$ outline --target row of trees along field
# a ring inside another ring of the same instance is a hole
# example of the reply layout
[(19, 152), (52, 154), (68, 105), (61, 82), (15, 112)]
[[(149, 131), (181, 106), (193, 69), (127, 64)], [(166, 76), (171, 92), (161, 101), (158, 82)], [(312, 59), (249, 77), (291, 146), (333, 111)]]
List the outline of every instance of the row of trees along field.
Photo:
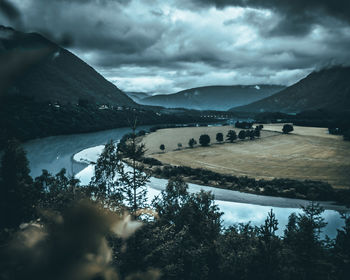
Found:
[[(243, 140), (247, 138), (251, 139), (249, 140), (254, 140), (255, 138), (259, 138), (261, 135), (261, 131), (263, 127), (263, 125), (258, 125), (255, 129), (251, 130), (242, 130), (241, 129), (237, 136), (237, 134), (235, 130), (229, 130), (226, 136), (226, 141), (232, 143), (238, 139)], [(211, 139), (209, 135), (205, 134), (204, 134), (200, 136), (199, 140), (199, 144), (202, 146), (209, 146)], [(223, 133), (220, 132), (216, 134), (216, 140), (219, 144), (224, 142), (224, 137)], [(191, 138), (188, 143), (189, 148), (193, 148), (196, 144), (197, 146), (197, 141), (193, 138)], [(165, 145), (161, 144), (159, 148), (163, 151), (166, 149)], [(182, 143), (178, 143), (178, 149), (182, 148)]]
[[(282, 234), (277, 234), (279, 224), (272, 210), (268, 214), (264, 224), (260, 226), (238, 223), (227, 228), (222, 227), (221, 213), (215, 204), (212, 193), (201, 191), (195, 194), (189, 194), (187, 185), (179, 178), (169, 181), (165, 190), (148, 205), (146, 199), (148, 176), (138, 166), (137, 159), (143, 155), (144, 147), (136, 144), (134, 132), (121, 141), (118, 148), (112, 141), (107, 144), (95, 166), (95, 174), (88, 186), (81, 186), (74, 177), (68, 177), (64, 170), (53, 176), (46, 171), (33, 180), (29, 175), (28, 161), (20, 144), (14, 140), (8, 143), (1, 162), (0, 199), (1, 230), (0, 235), (0, 269), (2, 279), (140, 279), (275, 279), (348, 279), (350, 271), (350, 216), (343, 214), (345, 224), (334, 239), (320, 237), (326, 223), (321, 216), (323, 209), (312, 203), (299, 214), (292, 214)], [(116, 217), (125, 217), (126, 213), (132, 214), (116, 221)], [(124, 161), (128, 162), (130, 166), (125, 168)]]

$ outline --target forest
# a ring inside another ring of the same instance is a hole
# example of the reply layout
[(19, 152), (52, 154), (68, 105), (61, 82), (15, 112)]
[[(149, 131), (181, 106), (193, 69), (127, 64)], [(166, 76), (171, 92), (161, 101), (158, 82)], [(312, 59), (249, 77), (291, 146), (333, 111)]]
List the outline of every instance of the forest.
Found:
[(213, 122), (217, 120), (214, 114), (209, 118), (203, 118), (202, 116), (205, 112), (190, 110), (180, 110), (182, 113), (163, 111), (159, 108), (148, 106), (139, 106), (136, 108), (124, 106), (117, 106), (115, 107), (107, 105), (102, 106), (86, 100), (79, 100), (79, 104), (61, 104), (53, 102), (39, 102), (30, 97), (18, 96), (0, 98), (0, 151), (4, 148), (7, 140), (14, 138), (23, 141), (49, 136), (91, 132), (123, 127), (130, 127), (130, 119), (137, 118), (139, 125), (147, 125), (168, 124), (191, 123)]

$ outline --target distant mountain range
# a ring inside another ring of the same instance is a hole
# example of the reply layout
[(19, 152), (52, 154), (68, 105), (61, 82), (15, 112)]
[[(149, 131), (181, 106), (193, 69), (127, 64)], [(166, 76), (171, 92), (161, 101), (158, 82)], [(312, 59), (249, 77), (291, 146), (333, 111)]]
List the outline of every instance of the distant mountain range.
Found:
[(243, 112), (272, 112), (295, 113), (312, 110), (324, 109), (333, 112), (341, 112), (350, 111), (350, 67), (335, 66), (337, 67), (334, 67), (313, 72), (306, 77), (295, 84), (271, 96), (244, 106), (236, 107), (231, 109), (232, 111)]
[(204, 110), (228, 110), (234, 106), (238, 106), (248, 104), (254, 101), (262, 99), (275, 93), (285, 88), (284, 86), (276, 85), (236, 85), (232, 86), (208, 86), (188, 89), (172, 94), (164, 94), (147, 97), (139, 100), (140, 103), (146, 105), (154, 105), (163, 106), (169, 108), (182, 108)]
[(141, 100), (150, 96), (151, 96), (151, 93), (139, 92), (125, 92), (125, 94), (131, 98), (131, 99), (137, 103), (140, 103)]
[(48, 101), (65, 103), (69, 102), (75, 104), (81, 99), (100, 104), (114, 104), (131, 106), (136, 105), (134, 101), (126, 95), (113, 84), (108, 81), (91, 67), (69, 51), (59, 46), (40, 35), (36, 33), (24, 33), (16, 31), (11, 28), (0, 26), (0, 95), (11, 96), (24, 96), (33, 98), (37, 101)]

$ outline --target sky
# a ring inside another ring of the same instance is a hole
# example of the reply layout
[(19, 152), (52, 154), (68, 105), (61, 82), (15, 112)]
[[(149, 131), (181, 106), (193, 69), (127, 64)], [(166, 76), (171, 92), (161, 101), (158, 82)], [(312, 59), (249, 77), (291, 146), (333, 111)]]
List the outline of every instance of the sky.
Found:
[(276, 84), (291, 85), (315, 70), (340, 64), (350, 65), (350, 0), (166, 0), (0, 0), (0, 24), (12, 27), (25, 32), (38, 32), (65, 47), (92, 66), (105, 77), (124, 91), (139, 91), (153, 93), (173, 93), (184, 89), (207, 85), (266, 84)]

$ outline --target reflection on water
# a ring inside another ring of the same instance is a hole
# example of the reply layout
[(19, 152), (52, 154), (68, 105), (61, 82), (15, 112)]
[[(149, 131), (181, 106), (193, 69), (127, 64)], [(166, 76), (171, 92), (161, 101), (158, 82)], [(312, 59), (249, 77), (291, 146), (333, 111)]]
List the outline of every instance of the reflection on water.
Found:
[[(288, 222), (289, 215), (293, 213), (302, 213), (302, 208), (286, 208), (256, 205), (252, 204), (232, 202), (229, 201), (215, 200), (215, 202), (219, 207), (220, 211), (224, 213), (222, 217), (224, 228), (237, 223), (246, 223), (251, 222), (251, 225), (258, 226), (264, 223), (268, 213), (272, 208), (279, 223), (277, 233), (282, 236), (285, 226)], [(339, 213), (332, 210), (324, 210), (323, 216), (328, 223), (324, 231), (323, 236), (327, 235), (331, 237), (335, 237), (337, 233), (337, 229), (344, 225)], [(166, 187), (167, 181), (163, 179), (151, 178), (148, 187), (148, 201), (149, 203)], [(88, 184), (94, 173), (94, 169), (93, 165), (90, 165), (76, 175), (78, 179), (80, 179), (82, 184)], [(189, 188), (190, 192), (197, 192), (200, 190), (199, 189)]]

